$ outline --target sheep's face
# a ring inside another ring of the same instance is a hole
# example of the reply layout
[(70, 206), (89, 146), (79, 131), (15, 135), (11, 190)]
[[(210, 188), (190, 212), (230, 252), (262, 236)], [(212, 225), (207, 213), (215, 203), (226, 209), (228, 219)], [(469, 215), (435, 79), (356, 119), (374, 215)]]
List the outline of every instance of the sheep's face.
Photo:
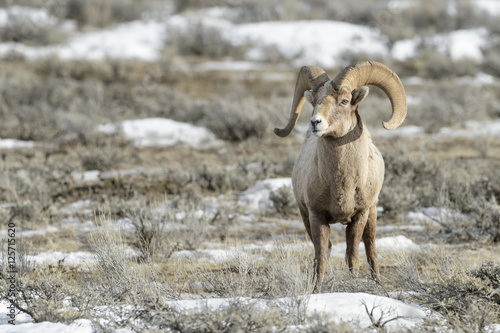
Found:
[(312, 133), (318, 137), (326, 136), (341, 137), (345, 135), (355, 127), (357, 123), (357, 118), (355, 112), (359, 103), (367, 96), (369, 91), (368, 87), (361, 87), (351, 92), (344, 88), (337, 92), (332, 89), (331, 85), (328, 82), (315, 93), (308, 91), (304, 93), (307, 100), (314, 107), (310, 125), (310, 129)]

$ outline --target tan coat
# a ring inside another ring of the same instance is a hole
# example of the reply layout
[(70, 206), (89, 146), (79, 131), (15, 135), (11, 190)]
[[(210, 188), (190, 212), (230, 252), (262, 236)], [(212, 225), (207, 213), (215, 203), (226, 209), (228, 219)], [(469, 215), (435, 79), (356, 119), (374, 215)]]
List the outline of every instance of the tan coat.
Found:
[(399, 126), (406, 116), (406, 99), (404, 89), (397, 75), (384, 65), (374, 62), (362, 62), (345, 68), (331, 81), (321, 68), (313, 66), (302, 68), (298, 75), (290, 118), (286, 128), (274, 130), (278, 136), (287, 136), (294, 127), (306, 98), (314, 107), (308, 131), (293, 169), (292, 180), (295, 195), (305, 227), (314, 245), (315, 251), (315, 292), (320, 292), (329, 252), (332, 246), (330, 240), (330, 224), (339, 223), (346, 225), (346, 258), (350, 271), (355, 275), (359, 273), (359, 244), (362, 238), (373, 278), (379, 282), (378, 258), (375, 243), (377, 211), (376, 207), (384, 176), (384, 161), (379, 151), (372, 142), (370, 134), (363, 124), (358, 112), (358, 105), (368, 94), (368, 88), (362, 86), (372, 84), (381, 88), (388, 96), (391, 101), (393, 112), (390, 120), (384, 123), (385, 129), (393, 129)]

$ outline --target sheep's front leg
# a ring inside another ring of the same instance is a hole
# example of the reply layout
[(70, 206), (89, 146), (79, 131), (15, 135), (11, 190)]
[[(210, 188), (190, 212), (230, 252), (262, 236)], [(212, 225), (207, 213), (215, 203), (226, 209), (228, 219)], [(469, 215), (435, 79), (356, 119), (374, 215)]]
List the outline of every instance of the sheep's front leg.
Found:
[(310, 214), (311, 220), (310, 219), (311, 234), (314, 246), (315, 252), (314, 266), (316, 283), (315, 284), (314, 293), (320, 293), (323, 279), (326, 268), (327, 260), (329, 252), (331, 248), (330, 239), (330, 227), (325, 217), (312, 214)]
[(375, 244), (376, 228), (377, 217), (376, 204), (369, 208), (368, 218), (363, 234), (363, 241), (365, 245), (365, 249), (368, 262), (371, 268), (371, 273), (372, 277), (375, 281), (380, 282), (379, 268), (378, 263), (378, 256)]
[(352, 220), (347, 226), (346, 231), (346, 242), (347, 246), (346, 253), (346, 260), (350, 271), (353, 276), (358, 276), (359, 272), (359, 246), (363, 233), (365, 226), (367, 222), (368, 211), (364, 211), (355, 215)]

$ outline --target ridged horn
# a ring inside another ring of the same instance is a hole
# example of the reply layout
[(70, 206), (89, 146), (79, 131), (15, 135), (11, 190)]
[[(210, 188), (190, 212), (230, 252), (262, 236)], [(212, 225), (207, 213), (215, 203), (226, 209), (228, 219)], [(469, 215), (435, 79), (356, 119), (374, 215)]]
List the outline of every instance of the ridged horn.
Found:
[(315, 66), (303, 66), (300, 70), (297, 78), (292, 106), (288, 123), (283, 129), (275, 128), (274, 130), (275, 134), (281, 137), (285, 137), (288, 136), (294, 127), (299, 117), (305, 101), (304, 92), (307, 90), (313, 90), (314, 93), (316, 91), (326, 82), (330, 79), (322, 68)]
[(373, 85), (381, 88), (391, 101), (392, 109), (392, 114), (390, 120), (382, 123), (385, 129), (395, 129), (402, 123), (406, 116), (407, 112), (406, 97), (403, 85), (397, 74), (386, 66), (378, 62), (370, 61), (364, 61), (344, 68), (332, 81), (332, 87), (336, 92), (345, 87), (351, 92), (358, 87), (365, 85)]

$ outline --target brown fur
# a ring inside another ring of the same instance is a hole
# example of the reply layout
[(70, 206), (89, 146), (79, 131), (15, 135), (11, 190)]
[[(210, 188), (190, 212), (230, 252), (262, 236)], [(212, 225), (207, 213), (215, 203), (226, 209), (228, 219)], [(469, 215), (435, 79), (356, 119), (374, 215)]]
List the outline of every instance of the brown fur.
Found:
[[(346, 240), (347, 244), (346, 259), (350, 270), (355, 276), (359, 270), (359, 242), (363, 239), (373, 278), (379, 280), (379, 271), (375, 244), (376, 222), (377, 217), (376, 206), (384, 177), (384, 164), (381, 154), (372, 142), (370, 134), (363, 124), (357, 110), (359, 103), (368, 95), (368, 90), (365, 86), (350, 92), (344, 89), (336, 92), (327, 83), (315, 92), (306, 91), (306, 97), (314, 106), (313, 114), (322, 116), (328, 127), (322, 136), (318, 137), (309, 129), (293, 170), (292, 181), (295, 195), (305, 227), (314, 245), (315, 251), (315, 292), (320, 292), (327, 261), (331, 247), (330, 236), (330, 224), (339, 223), (346, 225)], [(341, 104), (344, 99), (349, 100), (347, 105)]]

